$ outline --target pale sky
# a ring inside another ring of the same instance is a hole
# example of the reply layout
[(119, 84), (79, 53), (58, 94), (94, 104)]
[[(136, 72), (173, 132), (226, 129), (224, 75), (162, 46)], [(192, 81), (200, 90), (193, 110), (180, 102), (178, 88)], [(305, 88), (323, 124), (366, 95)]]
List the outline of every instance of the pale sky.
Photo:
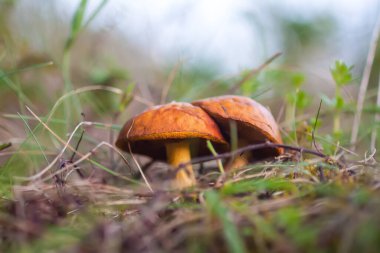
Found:
[[(134, 1), (110, 0), (104, 9), (94, 22), (93, 27), (106, 26), (124, 33), (131, 40), (145, 48), (153, 59), (166, 61), (169, 59), (173, 62), (180, 60), (184, 60), (188, 62), (211, 59), (218, 63), (228, 72), (235, 72), (244, 68), (256, 65), (279, 50), (278, 45), (269, 43), (265, 45), (265, 53), (263, 49), (262, 40), (260, 31), (253, 29), (244, 19), (241, 14), (248, 11), (256, 15), (259, 25), (267, 29), (271, 29), (271, 24), (266, 23), (268, 6), (275, 7), (299, 18), (307, 18), (311, 16), (330, 12), (338, 19), (344, 44), (341, 48), (341, 52), (337, 52), (337, 56), (345, 58), (345, 51), (351, 50), (343, 47), (350, 47), (354, 45), (356, 40), (365, 35), (369, 37), (370, 30), (376, 21), (376, 15), (380, 14), (380, 0), (316, 0), (312, 1), (296, 0), (286, 0), (282, 1), (270, 0), (265, 1), (253, 0), (205, 0), (199, 1), (181, 0), (144, 0)], [(65, 1), (70, 11), (74, 11), (79, 0)], [(91, 7), (95, 7), (101, 0), (90, 0)]]

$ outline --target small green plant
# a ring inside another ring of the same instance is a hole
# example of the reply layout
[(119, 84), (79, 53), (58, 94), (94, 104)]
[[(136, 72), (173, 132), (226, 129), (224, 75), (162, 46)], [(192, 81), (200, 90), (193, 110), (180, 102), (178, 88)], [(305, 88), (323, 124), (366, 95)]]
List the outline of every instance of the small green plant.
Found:
[(333, 100), (322, 94), (322, 99), (324, 103), (328, 105), (333, 111), (333, 135), (336, 140), (338, 140), (342, 137), (341, 120), (341, 115), (343, 111), (346, 106), (346, 103), (342, 95), (342, 88), (347, 85), (351, 83), (353, 79), (351, 71), (353, 67), (346, 65), (343, 61), (337, 60), (334, 65), (330, 69), (330, 71), (336, 86), (335, 90), (335, 94)]
[(299, 73), (295, 73), (291, 75), (290, 80), (291, 89), (286, 95), (286, 100), (288, 104), (286, 115), (287, 122), (291, 122), (290, 121), (295, 115), (296, 110), (298, 114), (303, 114), (303, 111), (309, 104), (310, 106), (311, 98), (303, 89), (302, 91), (302, 87), (305, 82), (305, 77), (303, 74)]
[(302, 87), (305, 82), (305, 76), (301, 73), (293, 73), (290, 77), (290, 90), (286, 93), (285, 97), (287, 105), (286, 108), (286, 112), (285, 119), (287, 123), (289, 129), (291, 139), (297, 142), (297, 121), (296, 116), (303, 114), (305, 109), (309, 106), (312, 100), (311, 96), (307, 92), (302, 89)]
[[(240, 90), (243, 96), (253, 96), (258, 93), (260, 93), (260, 89), (262, 89), (263, 85), (260, 79), (256, 76), (249, 78), (241, 84)], [(241, 77), (244, 79), (249, 73), (248, 71), (244, 71), (241, 73)]]

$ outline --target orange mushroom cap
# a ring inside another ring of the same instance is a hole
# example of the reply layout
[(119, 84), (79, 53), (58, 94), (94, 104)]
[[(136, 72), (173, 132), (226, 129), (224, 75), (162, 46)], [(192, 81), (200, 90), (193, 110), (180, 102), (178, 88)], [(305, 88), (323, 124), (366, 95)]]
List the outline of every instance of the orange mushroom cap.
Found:
[[(193, 102), (192, 104), (200, 107), (206, 111), (217, 123), (224, 134), (228, 137), (230, 132), (230, 120), (235, 121), (237, 126), (238, 136), (240, 139), (244, 139), (246, 142), (254, 144), (266, 141), (270, 141), (274, 143), (282, 143), (282, 139), (279, 130), (278, 126), (270, 111), (262, 105), (254, 100), (248, 97), (228, 95), (201, 100)], [(278, 148), (276, 149), (268, 149), (255, 151), (255, 155), (254, 156), (259, 158), (276, 155), (283, 153), (282, 149)]]
[[(199, 107), (194, 106), (188, 103), (173, 102), (168, 104), (157, 106), (150, 108), (126, 122), (119, 134), (118, 138), (116, 142), (116, 146), (125, 151), (129, 152), (128, 143), (130, 143), (132, 152), (149, 156), (155, 159), (162, 160), (166, 159), (165, 143), (169, 142), (173, 142), (185, 139), (190, 139), (195, 142), (198, 139), (210, 140), (216, 145), (226, 146), (226, 142), (217, 125), (207, 113)], [(204, 142), (199, 143), (197, 151), (199, 155), (208, 154), (207, 148)]]

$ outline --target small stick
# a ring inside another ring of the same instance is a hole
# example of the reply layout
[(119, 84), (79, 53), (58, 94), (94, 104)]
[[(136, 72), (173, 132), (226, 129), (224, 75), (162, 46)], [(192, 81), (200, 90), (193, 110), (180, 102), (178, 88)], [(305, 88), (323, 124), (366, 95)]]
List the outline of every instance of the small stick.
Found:
[(169, 75), (166, 83), (162, 90), (160, 102), (160, 104), (164, 104), (166, 101), (168, 94), (173, 83), (179, 68), (181, 66), (182, 62), (178, 62), (174, 67), (170, 73)]
[[(371, 141), (370, 148), (371, 146), (371, 151), (375, 151), (376, 150), (377, 132), (379, 128), (378, 124), (380, 124), (380, 113), (376, 113), (375, 116), (374, 121), (375, 125), (373, 129), (372, 128)], [(378, 85), (377, 98), (376, 105), (379, 109), (380, 107), (380, 75), (379, 73)]]
[[(128, 140), (128, 145), (129, 153), (130, 153), (132, 158), (140, 173), (147, 186), (152, 193), (154, 193), (154, 191), (145, 175), (141, 167), (134, 156), (131, 147), (130, 143)], [(133, 120), (131, 125), (127, 133), (127, 140), (131, 131), (134, 124), (134, 120)]]
[(351, 136), (351, 146), (352, 150), (355, 150), (355, 143), (356, 145), (359, 129), (361, 119), (361, 115), (363, 108), (366, 93), (369, 81), (372, 68), (376, 53), (377, 46), (379, 41), (380, 33), (380, 17), (379, 17), (376, 25), (373, 32), (372, 39), (370, 43), (370, 48), (367, 57), (366, 64), (364, 70), (362, 79), (360, 85), (356, 112), (354, 118)]
[[(157, 161), (153, 159), (151, 160), (145, 164), (141, 166), (142, 171), (144, 171), (144, 172), (148, 170), (151, 166), (152, 165)], [(141, 175), (139, 172), (138, 174), (134, 175), (134, 179), (138, 179), (142, 176)]]
[(72, 155), (69, 161), (72, 162), (73, 162), (74, 159), (77, 152), (78, 152), (79, 146), (83, 138), (85, 130), (82, 130), (81, 135), (80, 133), (80, 137), (74, 149), (76, 150), (74, 151), (73, 151)]
[(128, 142), (128, 146), (131, 156), (139, 171), (144, 181), (151, 192), (154, 193), (154, 191), (145, 175), (145, 174), (142, 169), (141, 167), (134, 156), (131, 149), (130, 142)]
[[(83, 138), (85, 130), (82, 130), (80, 137), (75, 147), (75, 151), (73, 151), (72, 155), (69, 161), (70, 162), (72, 163), (79, 148), (79, 146)], [(80, 168), (79, 167), (75, 169), (75, 170), (81, 179), (84, 179), (84, 175)]]
[(312, 134), (312, 142), (316, 150), (320, 152), (320, 151), (317, 145), (316, 146), (315, 136), (315, 132), (317, 125), (317, 124), (319, 117), (322, 103), (322, 99), (321, 98), (317, 114), (315, 121), (315, 123), (313, 127)]

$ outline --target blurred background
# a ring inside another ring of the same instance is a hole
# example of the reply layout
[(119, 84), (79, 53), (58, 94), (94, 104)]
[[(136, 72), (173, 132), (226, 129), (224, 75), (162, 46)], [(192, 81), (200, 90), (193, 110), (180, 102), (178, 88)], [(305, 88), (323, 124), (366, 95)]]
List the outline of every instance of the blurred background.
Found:
[[(380, 8), (380, 0), (302, 1), (298, 0), (276, 1), (231, 0), (181, 1), (168, 0), (162, 1), (147, 0), (135, 1), (108, 0), (88, 0), (80, 30), (72, 43), (68, 43), (73, 33), (73, 17), (81, 2), (77, 0), (0, 0), (0, 69), (3, 74), (0, 79), (0, 141), (16, 143), (25, 133), (25, 125), (17, 117), (17, 112), (24, 113), (26, 104), (39, 115), (47, 115), (57, 100), (71, 90), (91, 85), (112, 86), (124, 91), (133, 86), (136, 97), (115, 123), (120, 125), (129, 117), (150, 105), (171, 101), (189, 101), (209, 96), (235, 93), (253, 97), (269, 106), (279, 122), (286, 122), (286, 103), (296, 90), (304, 92), (303, 102), (298, 106), (297, 117), (309, 118), (316, 114), (320, 98), (324, 96), (327, 100), (333, 96), (336, 86), (330, 72), (331, 67), (338, 58), (352, 67), (353, 81), (343, 89), (343, 96), (347, 104), (355, 103), (358, 88), (372, 34)], [(69, 108), (69, 115), (57, 113), (56, 117), (67, 121), (71, 128), (81, 119), (80, 112), (84, 112), (88, 120), (106, 122), (112, 121), (120, 103), (120, 92), (100, 92), (95, 90), (79, 98), (82, 109)], [(257, 75), (244, 81), (244, 76), (278, 52), (283, 53)], [(372, 73), (369, 89), (375, 92), (378, 76)], [(379, 70), (379, 54), (375, 59), (374, 73)]]
[[(150, 252), (167, 247), (192, 252), (228, 252), (243, 252), (241, 239), (247, 240), (249, 248), (261, 252), (373, 252), (380, 247), (379, 165), (380, 152), (374, 152), (380, 141), (380, 119), (375, 123), (376, 112), (380, 114), (380, 106), (375, 104), (378, 91), (380, 67), (380, 45), (377, 46), (360, 124), (355, 154), (348, 150), (357, 102), (358, 92), (375, 27), (380, 26), (380, 0), (201, 0), (0, 0), (0, 252), (11, 252), (52, 252), (80, 243), (78, 250), (61, 252), (115, 252), (119, 249), (143, 249)], [(302, 152), (286, 154), (273, 160), (249, 165), (238, 173), (220, 173), (215, 162), (194, 166), (201, 186), (177, 195), (176, 191), (162, 191), (174, 174), (169, 165), (126, 153), (124, 161), (112, 145), (121, 127), (126, 120), (150, 106), (174, 101), (188, 101), (226, 94), (244, 95), (255, 99), (269, 108), (280, 126), (282, 136), (286, 144), (309, 148), (326, 154), (329, 158), (317, 159)], [(142, 181), (139, 164), (142, 169), (158, 194), (150, 194)], [(188, 240), (190, 248), (181, 243)], [(78, 126), (84, 119), (88, 124)]]

